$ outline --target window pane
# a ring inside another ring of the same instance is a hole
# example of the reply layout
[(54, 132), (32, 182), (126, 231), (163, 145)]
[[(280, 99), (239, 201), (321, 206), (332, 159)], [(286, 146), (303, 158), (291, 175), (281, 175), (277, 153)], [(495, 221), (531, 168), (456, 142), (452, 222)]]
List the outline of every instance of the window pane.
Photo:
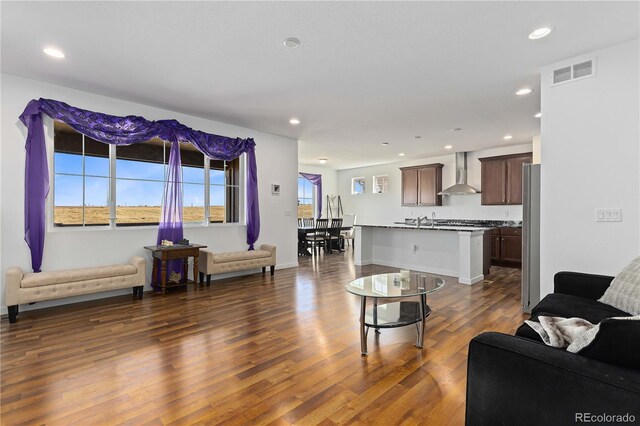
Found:
[(116, 149), (116, 178), (123, 178), (142, 179), (164, 181), (165, 169), (164, 164), (168, 161), (169, 151), (169, 146), (167, 145), (166, 153), (163, 149), (164, 142), (160, 141), (152, 141), (148, 142), (135, 144), (128, 146), (118, 146)]
[(121, 178), (140, 179), (162, 181), (164, 180), (164, 165), (160, 164), (119, 159), (116, 162), (116, 177)]
[(305, 179), (305, 193), (304, 197), (307, 198), (308, 198), (312, 197), (313, 193), (313, 184)]
[(55, 152), (54, 157), (54, 173), (60, 173), (75, 174), (82, 175), (82, 156), (78, 154), (71, 154)]
[(299, 198), (298, 201), (298, 217), (301, 218), (305, 218), (314, 217), (313, 211), (312, 200), (311, 198)]
[(105, 225), (109, 225), (109, 209), (108, 205), (109, 193), (109, 178), (85, 177), (85, 225), (94, 225), (98, 224)]
[(200, 168), (190, 167), (182, 167), (183, 178), (183, 182), (188, 183), (193, 183), (200, 184), (204, 185), (204, 167)]
[(85, 175), (109, 177), (109, 158), (100, 157), (96, 157), (85, 155)]
[(82, 194), (83, 182), (81, 176), (72, 176), (56, 175), (54, 178), (54, 225), (58, 226), (65, 225), (82, 225)]
[(109, 177), (109, 144), (99, 142), (85, 136), (84, 141), (85, 169), (85, 174), (89, 175)]
[(160, 218), (161, 206), (164, 187), (164, 182), (154, 182), (116, 179), (116, 224), (131, 224), (158, 223)]
[(220, 186), (210, 185), (210, 222), (225, 222), (225, 214), (224, 203), (225, 195), (224, 186)]
[(213, 185), (224, 185), (225, 183), (225, 174), (223, 170), (216, 170), (210, 169), (210, 184)]
[(183, 183), (183, 222), (204, 222), (204, 185)]
[(304, 185), (305, 179), (301, 177), (299, 177), (298, 180), (298, 197), (300, 198), (304, 197)]

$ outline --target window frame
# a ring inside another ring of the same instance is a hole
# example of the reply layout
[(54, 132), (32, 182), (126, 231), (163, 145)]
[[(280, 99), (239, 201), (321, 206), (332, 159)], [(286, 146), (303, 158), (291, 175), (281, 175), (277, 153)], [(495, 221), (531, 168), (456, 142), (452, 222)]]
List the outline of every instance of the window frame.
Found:
[[(57, 233), (62, 232), (109, 231), (145, 230), (158, 228), (158, 224), (137, 224), (125, 226), (116, 226), (116, 200), (116, 146), (109, 143), (109, 224), (84, 226), (80, 225), (56, 226), (54, 222), (55, 202), (55, 174), (54, 153), (55, 145), (54, 119), (44, 115), (43, 120), (45, 135), (45, 143), (47, 150), (47, 160), (49, 172), (50, 191), (46, 199), (47, 232)], [(209, 157), (204, 154), (205, 192), (205, 217), (203, 222), (183, 222), (183, 228), (222, 227), (243, 227), (247, 225), (246, 175), (247, 171), (247, 163), (246, 154), (242, 154), (239, 158), (239, 222), (209, 223)]]
[[(384, 194), (389, 192), (389, 175), (385, 174), (386, 175), (374, 175), (372, 181), (372, 193), (375, 194)], [(384, 187), (383, 185), (383, 190), (379, 192), (376, 191), (377, 183), (378, 178), (386, 178), (386, 191)]]
[[(351, 195), (362, 195), (366, 194), (366, 178), (363, 176), (357, 176), (351, 178)], [(360, 180), (364, 183), (361, 185), (363, 185), (362, 192), (356, 192), (355, 189), (355, 184), (356, 180)]]

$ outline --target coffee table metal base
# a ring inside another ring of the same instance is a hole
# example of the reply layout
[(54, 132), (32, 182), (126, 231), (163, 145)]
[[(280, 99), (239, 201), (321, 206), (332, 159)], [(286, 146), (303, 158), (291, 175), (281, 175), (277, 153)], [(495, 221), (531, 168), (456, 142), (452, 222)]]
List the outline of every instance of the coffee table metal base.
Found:
[(372, 308), (368, 309), (366, 307), (367, 296), (361, 296), (360, 329), (361, 353), (362, 357), (367, 355), (367, 342), (368, 332), (370, 328), (374, 328), (377, 334), (381, 328), (393, 328), (407, 326), (416, 323), (417, 335), (415, 346), (419, 348), (423, 348), (425, 325), (425, 319), (430, 315), (431, 311), (430, 307), (426, 303), (426, 295), (421, 295), (419, 301), (404, 301), (389, 303), (378, 305), (378, 298), (373, 298), (374, 304)]

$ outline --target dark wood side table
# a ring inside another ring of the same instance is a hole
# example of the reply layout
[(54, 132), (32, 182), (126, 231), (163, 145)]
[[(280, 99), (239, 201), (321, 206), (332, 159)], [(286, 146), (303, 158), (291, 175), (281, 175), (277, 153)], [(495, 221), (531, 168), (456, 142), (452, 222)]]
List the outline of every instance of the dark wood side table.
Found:
[[(199, 257), (199, 249), (208, 247), (204, 245), (193, 244), (189, 245), (159, 246), (145, 246), (144, 248), (152, 252), (153, 262), (153, 268), (151, 284), (160, 287), (164, 296), (167, 287), (180, 286), (191, 284), (197, 289), (199, 285), (198, 263)], [(180, 283), (167, 283), (167, 261), (175, 259), (183, 259), (182, 276)], [(193, 272), (194, 280), (188, 280), (188, 258), (193, 256)], [(155, 281), (159, 268), (161, 278), (159, 283)]]

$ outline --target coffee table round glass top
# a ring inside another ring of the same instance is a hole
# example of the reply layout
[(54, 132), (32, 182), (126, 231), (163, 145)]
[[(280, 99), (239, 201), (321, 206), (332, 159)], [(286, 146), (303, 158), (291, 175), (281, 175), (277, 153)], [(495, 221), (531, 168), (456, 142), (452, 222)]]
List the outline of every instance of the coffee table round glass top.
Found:
[(346, 291), (355, 295), (367, 297), (382, 298), (401, 298), (421, 295), (434, 292), (444, 286), (444, 279), (428, 274), (420, 273), (411, 273), (408, 278), (401, 278), (401, 274), (397, 273), (390, 273), (388, 274), (381, 274), (363, 277), (352, 281), (345, 286)]
[[(443, 279), (426, 273), (412, 273), (407, 276), (395, 273), (368, 276), (356, 279), (345, 286), (345, 291), (361, 297), (360, 326), (361, 354), (367, 356), (367, 338), (369, 329), (374, 328), (378, 334), (380, 328), (393, 328), (416, 324), (417, 328), (416, 347), (423, 348), (425, 321), (432, 311), (427, 304), (427, 294), (434, 292), (443, 287), (445, 283)], [(394, 302), (378, 305), (378, 298), (389, 299), (411, 298), (416, 296), (419, 300), (412, 300)], [(373, 298), (373, 306), (367, 310), (366, 305), (366, 298)]]

